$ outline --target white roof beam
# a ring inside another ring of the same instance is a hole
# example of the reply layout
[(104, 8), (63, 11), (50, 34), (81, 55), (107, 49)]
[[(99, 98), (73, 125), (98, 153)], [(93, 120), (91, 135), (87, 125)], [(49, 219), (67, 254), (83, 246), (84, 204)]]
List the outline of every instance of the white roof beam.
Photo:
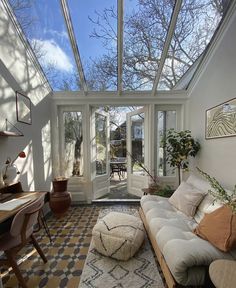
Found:
[(121, 95), (122, 93), (123, 87), (122, 82), (123, 84), (123, 27), (124, 23), (123, 19), (124, 11), (123, 6), (124, 8), (124, 1), (122, 0), (118, 0), (117, 5), (118, 3), (118, 16), (117, 35), (117, 50), (118, 56), (117, 54), (118, 60), (118, 64), (117, 62), (118, 67), (117, 86), (118, 91), (118, 95)]
[(86, 83), (83, 68), (79, 51), (78, 46), (76, 41), (72, 23), (68, 7), (67, 0), (61, 0), (61, 5), (64, 17), (68, 32), (72, 48), (75, 60), (79, 74), (82, 90), (85, 92), (86, 95), (88, 89)]
[(176, 0), (176, 1), (172, 15), (171, 20), (167, 34), (165, 41), (164, 47), (161, 56), (160, 61), (154, 82), (152, 90), (152, 95), (154, 96), (156, 93), (157, 88), (161, 75), (164, 65), (168, 52), (171, 42), (175, 29), (175, 28), (177, 21), (178, 15), (182, 5), (182, 0)]

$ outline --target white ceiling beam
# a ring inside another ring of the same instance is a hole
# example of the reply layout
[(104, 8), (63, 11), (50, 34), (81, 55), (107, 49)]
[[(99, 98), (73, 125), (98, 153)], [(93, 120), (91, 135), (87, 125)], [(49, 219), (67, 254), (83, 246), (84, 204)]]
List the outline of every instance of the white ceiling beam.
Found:
[(157, 89), (164, 65), (169, 49), (174, 32), (177, 21), (178, 15), (182, 5), (182, 0), (176, 0), (176, 1), (172, 15), (171, 20), (167, 34), (165, 41), (164, 47), (161, 56), (160, 61), (157, 72), (155, 78), (152, 90), (152, 95), (155, 96)]
[(117, 33), (117, 50), (118, 64), (117, 62), (118, 68), (117, 85), (118, 95), (121, 95), (122, 93), (123, 87), (122, 83), (123, 85), (123, 37), (124, 13), (124, 2), (123, 0), (119, 0), (117, 1), (118, 9), (118, 14)]
[(72, 23), (68, 7), (67, 0), (61, 0), (61, 5), (64, 17), (68, 32), (72, 48), (74, 56), (78, 71), (80, 79), (82, 90), (84, 91), (85, 95), (88, 91), (83, 69), (83, 68), (79, 51), (78, 46), (76, 41)]

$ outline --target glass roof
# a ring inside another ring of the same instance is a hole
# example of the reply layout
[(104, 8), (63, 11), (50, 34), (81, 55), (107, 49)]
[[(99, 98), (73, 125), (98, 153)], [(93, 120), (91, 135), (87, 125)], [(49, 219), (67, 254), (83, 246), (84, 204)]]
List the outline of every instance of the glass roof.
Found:
[(159, 63), (158, 59), (160, 59), (167, 33), (173, 9), (173, 1), (166, 1), (165, 5), (157, 5), (157, 1), (125, 0), (124, 15), (124, 43), (123, 86), (124, 90), (152, 90), (153, 83)]
[(214, 1), (204, 0), (193, 1), (191, 0), (184, 0), (178, 16), (176, 25), (172, 39), (161, 75), (158, 87), (159, 90), (172, 90), (181, 78), (201, 55), (203, 53), (211, 39), (223, 15), (222, 11), (216, 6)]
[(58, 0), (51, 0), (49, 1), (45, 0), (35, 1), (25, 0), (21, 1), (13, 0), (9, 0), (9, 2), (12, 6), (18, 20), (40, 64), (53, 90), (79, 90), (79, 80), (74, 58), (66, 28), (60, 4)]
[(75, 35), (79, 49), (86, 81), (88, 86), (88, 90), (92, 90), (96, 91), (103, 90), (117, 90), (117, 0), (111, 0), (96, 1), (92, 0), (83, 1), (71, 0), (67, 0)]
[(150, 91), (171, 90), (183, 89), (187, 88), (215, 32), (220, 24), (230, 0), (105, 0), (101, 1), (91, 0), (84, 1), (68, 0), (21, 0), (8, 0), (53, 90), (113, 91), (139, 90)]

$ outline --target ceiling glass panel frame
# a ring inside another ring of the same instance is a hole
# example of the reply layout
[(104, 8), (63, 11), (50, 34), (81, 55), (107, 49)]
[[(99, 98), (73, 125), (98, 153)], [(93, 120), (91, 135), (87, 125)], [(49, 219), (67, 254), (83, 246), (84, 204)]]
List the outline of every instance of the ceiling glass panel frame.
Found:
[[(230, 5), (234, 1), (226, 0), (219, 0), (220, 18), (212, 12), (216, 7), (207, 8), (207, 4), (216, 2), (212, 0), (120, 0), (105, 0), (103, 2), (91, 0), (93, 5), (88, 5), (88, 1), (62, 0), (43, 0), (39, 1), (33, 0), (8, 0), (36, 56), (54, 91), (61, 90), (83, 90), (86, 96), (87, 91), (117, 91), (117, 96), (129, 91), (146, 91), (155, 96), (159, 90), (186, 90), (206, 52)], [(200, 48), (197, 54), (193, 52), (191, 61), (187, 62), (188, 56), (184, 48), (189, 45), (188, 51), (192, 51), (191, 42), (195, 42), (196, 35)], [(89, 31), (85, 23), (90, 23), (93, 29)], [(57, 57), (57, 62), (49, 63), (53, 57)], [(159, 40), (154, 32), (158, 28)], [(90, 40), (83, 38), (86, 33)], [(15, 5), (22, 3), (20, 9)], [(158, 25), (166, 26), (162, 30)], [(198, 23), (200, 28), (194, 30)], [(172, 69), (172, 75), (167, 72)], [(92, 45), (91, 39), (96, 40)], [(101, 47), (106, 48), (103, 52)], [(188, 12), (188, 5), (191, 9)], [(168, 9), (164, 6), (168, 5)]]
[[(163, 90), (169, 90), (186, 89), (194, 74), (197, 69), (200, 62), (198, 59), (203, 58), (204, 52), (206, 52), (212, 39), (224, 16), (225, 8), (228, 4), (226, 0), (224, 5), (216, 5), (216, 1), (202, 0), (195, 1), (191, 0), (183, 0), (181, 9), (180, 9), (175, 27), (165, 60), (157, 86), (158, 91)], [(188, 83), (185, 82), (188, 77)]]

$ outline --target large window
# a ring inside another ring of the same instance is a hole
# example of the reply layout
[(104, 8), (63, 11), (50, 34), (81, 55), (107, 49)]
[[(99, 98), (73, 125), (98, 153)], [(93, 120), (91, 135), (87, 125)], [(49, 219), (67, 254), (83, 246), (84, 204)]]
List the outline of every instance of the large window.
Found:
[(165, 139), (168, 129), (175, 129), (177, 128), (176, 121), (176, 111), (172, 110), (174, 111), (157, 111), (157, 163), (157, 175), (160, 176), (175, 176), (175, 171), (167, 162), (167, 155), (164, 146)]

